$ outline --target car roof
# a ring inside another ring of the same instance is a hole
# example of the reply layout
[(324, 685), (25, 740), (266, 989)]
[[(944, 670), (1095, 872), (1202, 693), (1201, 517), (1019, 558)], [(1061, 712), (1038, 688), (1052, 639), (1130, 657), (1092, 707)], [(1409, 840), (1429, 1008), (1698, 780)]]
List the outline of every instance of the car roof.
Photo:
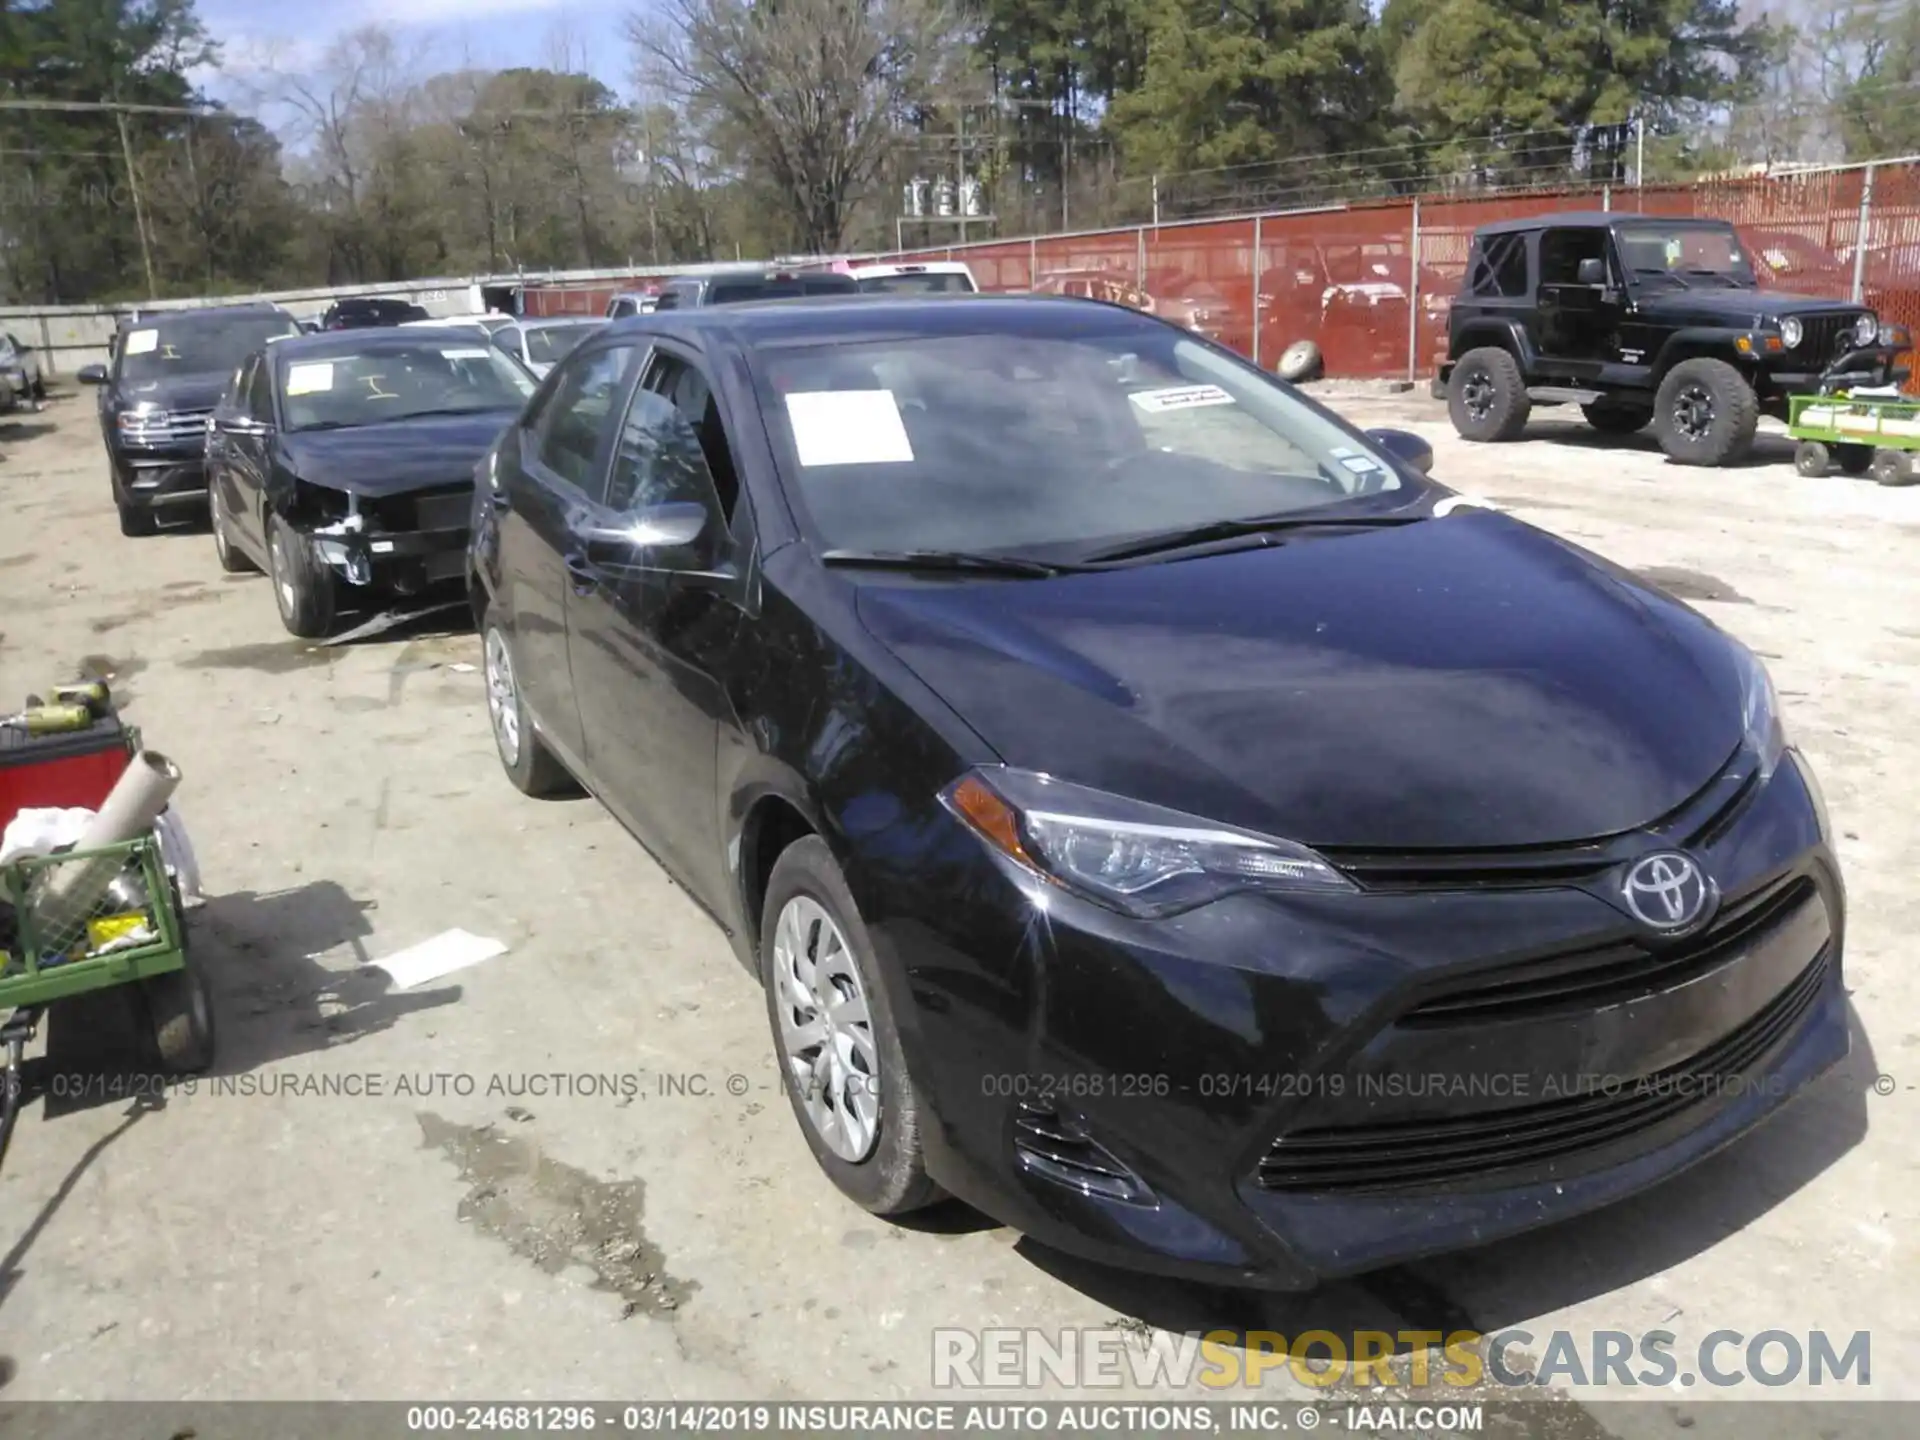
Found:
[(609, 334), (658, 334), (699, 346), (716, 338), (747, 347), (816, 342), (826, 344), (878, 338), (916, 338), (1001, 332), (1037, 338), (1069, 338), (1090, 333), (1125, 333), (1168, 324), (1129, 307), (1062, 296), (957, 292), (925, 296), (851, 293), (744, 302), (718, 306), (665, 310), (608, 323)]
[(592, 315), (554, 315), (556, 316), (521, 317), (514, 322), (524, 329), (570, 326), (599, 326), (608, 323), (604, 316)]
[(148, 310), (129, 316), (119, 317), (117, 329), (144, 328), (171, 321), (186, 319), (214, 319), (280, 316), (292, 321), (292, 315), (273, 302), (253, 301), (220, 306), (203, 306)]
[(1512, 218), (1487, 223), (1477, 228), (1476, 235), (1519, 233), (1548, 228), (1596, 228), (1643, 221), (1679, 226), (1724, 227), (1731, 222), (1709, 217), (1656, 216), (1639, 212), (1615, 211), (1560, 212)]

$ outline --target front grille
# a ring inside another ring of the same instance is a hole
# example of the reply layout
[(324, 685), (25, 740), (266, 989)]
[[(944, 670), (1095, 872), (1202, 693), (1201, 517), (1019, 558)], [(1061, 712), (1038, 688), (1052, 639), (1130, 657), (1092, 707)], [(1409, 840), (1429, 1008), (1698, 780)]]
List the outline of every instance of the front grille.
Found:
[(414, 505), (415, 528), (424, 532), (466, 529), (469, 522), (472, 504), (472, 491), (470, 487), (463, 487), (456, 491), (429, 494), (417, 498)]
[(1042, 1104), (1021, 1102), (1014, 1121), (1014, 1149), (1024, 1168), (1048, 1180), (1097, 1197), (1145, 1204), (1152, 1200), (1151, 1190), (1124, 1164), (1091, 1138), (1079, 1123)]
[(1831, 951), (1824, 948), (1812, 963), (1762, 1011), (1692, 1059), (1639, 1079), (1572, 1097), (1451, 1118), (1299, 1130), (1276, 1141), (1258, 1166), (1257, 1181), (1266, 1190), (1356, 1193), (1416, 1190), (1485, 1177), (1518, 1167), (1531, 1167), (1601, 1147), (1671, 1119), (1719, 1095), (1738, 1092), (1735, 1082), (1792, 1032), (1815, 1004), (1831, 966)]
[(1826, 364), (1855, 347), (1853, 332), (1858, 312), (1850, 313), (1804, 316), (1800, 317), (1803, 330), (1802, 352), (1822, 364)]
[(212, 407), (202, 409), (169, 411), (160, 424), (145, 424), (129, 429), (122, 429), (120, 433), (130, 444), (157, 446), (197, 442), (204, 442), (207, 422), (212, 413)]
[(1816, 895), (1815, 883), (1802, 875), (1775, 882), (1725, 904), (1708, 929), (1670, 947), (1654, 949), (1629, 941), (1586, 948), (1484, 972), (1470, 983), (1420, 1002), (1402, 1016), (1399, 1023), (1416, 1028), (1529, 1019), (1570, 1011), (1589, 1011), (1637, 999), (1705, 974), (1792, 920)]

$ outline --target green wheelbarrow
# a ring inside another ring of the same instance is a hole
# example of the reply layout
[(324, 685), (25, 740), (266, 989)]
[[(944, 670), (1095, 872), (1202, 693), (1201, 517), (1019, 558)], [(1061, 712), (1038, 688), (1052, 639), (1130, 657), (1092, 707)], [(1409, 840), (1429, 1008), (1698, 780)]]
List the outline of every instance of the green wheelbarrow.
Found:
[(1795, 468), (1802, 476), (1824, 476), (1835, 463), (1845, 474), (1868, 475), (1882, 485), (1897, 486), (1915, 483), (1914, 453), (1920, 450), (1920, 401), (1892, 392), (1875, 391), (1790, 396), (1788, 435), (1798, 442), (1794, 458)]

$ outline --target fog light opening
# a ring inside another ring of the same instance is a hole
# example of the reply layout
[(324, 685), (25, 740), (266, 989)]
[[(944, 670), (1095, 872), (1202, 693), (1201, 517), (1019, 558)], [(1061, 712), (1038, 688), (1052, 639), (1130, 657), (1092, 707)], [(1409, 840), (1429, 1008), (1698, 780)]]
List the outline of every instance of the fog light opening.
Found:
[(1084, 1123), (1043, 1103), (1022, 1101), (1015, 1116), (1013, 1146), (1022, 1171), (1094, 1198), (1152, 1207), (1159, 1202), (1148, 1185), (1088, 1134)]

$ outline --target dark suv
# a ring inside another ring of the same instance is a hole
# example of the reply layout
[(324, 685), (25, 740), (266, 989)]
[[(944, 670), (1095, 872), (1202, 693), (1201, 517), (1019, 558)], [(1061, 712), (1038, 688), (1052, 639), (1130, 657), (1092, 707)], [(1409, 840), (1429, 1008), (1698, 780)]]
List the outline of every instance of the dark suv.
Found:
[(1898, 383), (1907, 377), (1894, 363), (1910, 343), (1905, 327), (1885, 325), (1864, 305), (1763, 290), (1734, 228), (1725, 222), (1611, 212), (1538, 216), (1486, 225), (1474, 234), (1463, 286), (1450, 309), (1448, 355), (1433, 386), (1463, 438), (1479, 441), (1511, 440), (1521, 434), (1533, 404), (1579, 404), (1595, 429), (1630, 434), (1652, 423), (1663, 450), (1678, 463), (1715, 466), (1736, 461), (1749, 450), (1760, 413), (1785, 417), (1789, 395)]
[(99, 386), (99, 417), (110, 466), (112, 491), (123, 535), (148, 535), (156, 528), (158, 509), (206, 503), (205, 455), (208, 418), (241, 361), (271, 339), (301, 333), (297, 322), (288, 313), (267, 304), (245, 305), (147, 313), (137, 320), (121, 322), (110, 344), (111, 362), (81, 367), (77, 380)]
[(676, 277), (663, 283), (654, 308), (661, 310), (805, 296), (861, 293), (858, 282), (849, 275), (833, 272), (798, 273), (771, 269), (763, 271), (727, 272), (708, 275)]
[(387, 297), (346, 297), (335, 302), (323, 313), (320, 329), (328, 331), (347, 329), (382, 327), (431, 318), (428, 311), (422, 307), (402, 299)]

